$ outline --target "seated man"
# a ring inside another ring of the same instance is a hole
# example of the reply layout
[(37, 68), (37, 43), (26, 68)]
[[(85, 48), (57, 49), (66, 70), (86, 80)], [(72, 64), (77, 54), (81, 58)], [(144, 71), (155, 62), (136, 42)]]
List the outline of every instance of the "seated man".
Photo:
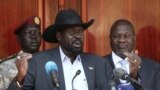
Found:
[[(8, 88), (8, 90), (14, 90), (13, 87), (13, 86), (19, 88), (20, 86), (23, 82), (25, 76), (27, 72), (28, 67), (28, 63), (27, 60), (31, 58), (33, 53), (35, 53), (39, 51), (39, 49), (41, 42), (40, 24), (40, 20), (39, 18), (34, 16), (29, 18), (14, 31), (14, 33), (16, 36), (16, 38), (21, 48), (21, 51), (19, 53), (9, 57), (10, 58), (5, 58), (1, 59), (3, 60), (1, 64), (0, 65), (0, 90), (6, 90), (9, 84), (11, 83), (11, 88)], [(12, 80), (12, 84), (11, 82)]]
[[(58, 90), (70, 90), (106, 90), (105, 70), (105, 66), (104, 59), (100, 57), (91, 54), (83, 53), (84, 34), (84, 30), (88, 28), (93, 23), (93, 19), (86, 23), (84, 23), (78, 14), (78, 13), (71, 9), (67, 10), (62, 10), (58, 13), (56, 17), (55, 24), (50, 26), (44, 31), (43, 35), (43, 39), (48, 42), (53, 43), (58, 43), (59, 47), (34, 54), (32, 59), (30, 60), (29, 61), (29, 66), (27, 74), (25, 78), (23, 89), (26, 90)], [(56, 71), (58, 75), (52, 75), (48, 74), (46, 69), (45, 68), (48, 63), (48, 62), (52, 62), (54, 67), (50, 67), (53, 68), (59, 69)], [(74, 76), (77, 75), (76, 77)], [(54, 79), (51, 78), (56, 78)]]
[[(124, 70), (126, 70), (124, 71), (130, 75), (130, 77), (131, 77), (139, 82), (142, 86), (144, 88), (147, 90), (159, 90), (160, 88), (160, 65), (152, 60), (142, 57), (141, 58), (138, 54), (138, 50), (134, 50), (136, 40), (135, 35), (135, 33), (133, 25), (129, 21), (124, 19), (119, 19), (121, 20), (117, 20), (112, 26), (110, 32), (110, 37), (109, 35), (110, 41), (110, 45), (112, 49), (112, 53), (108, 55), (105, 56), (106, 62), (111, 64), (112, 65), (112, 69), (116, 68), (120, 68)], [(116, 77), (111, 78), (113, 79), (118, 83), (127, 83), (126, 81), (117, 79)], [(137, 90), (140, 90), (136, 88), (138, 87), (133, 87)], [(112, 74), (109, 75), (113, 75), (113, 72)], [(133, 86), (135, 86), (134, 84)]]

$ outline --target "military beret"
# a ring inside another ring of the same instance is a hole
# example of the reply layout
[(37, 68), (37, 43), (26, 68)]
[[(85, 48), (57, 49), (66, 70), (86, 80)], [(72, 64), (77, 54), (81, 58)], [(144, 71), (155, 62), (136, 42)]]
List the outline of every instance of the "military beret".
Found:
[(40, 18), (36, 16), (33, 16), (28, 18), (18, 26), (16, 30), (15, 28), (14, 34), (20, 34), (18, 33), (25, 29), (29, 27), (35, 27), (40, 28)]

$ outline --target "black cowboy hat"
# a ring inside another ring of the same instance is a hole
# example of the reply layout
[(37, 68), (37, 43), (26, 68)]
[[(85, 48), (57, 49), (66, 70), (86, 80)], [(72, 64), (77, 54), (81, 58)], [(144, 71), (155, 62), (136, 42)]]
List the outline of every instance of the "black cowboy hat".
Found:
[(92, 23), (93, 25), (94, 20), (93, 19), (86, 23), (83, 23), (82, 19), (81, 18), (76, 11), (72, 10), (73, 9), (69, 9), (67, 10), (62, 10), (58, 13), (56, 17), (55, 24), (48, 26), (44, 32), (43, 33), (43, 38), (46, 42), (53, 43), (57, 43), (58, 41), (56, 37), (57, 30), (58, 31), (68, 27), (75, 26), (82, 26), (84, 30), (88, 28)]

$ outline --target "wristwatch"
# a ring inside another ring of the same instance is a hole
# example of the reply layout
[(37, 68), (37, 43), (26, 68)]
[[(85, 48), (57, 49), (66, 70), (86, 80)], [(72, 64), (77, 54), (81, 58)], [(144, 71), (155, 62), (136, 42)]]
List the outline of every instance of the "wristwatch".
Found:
[(20, 84), (17, 80), (16, 82), (17, 86), (20, 88), (23, 86), (21, 85)]

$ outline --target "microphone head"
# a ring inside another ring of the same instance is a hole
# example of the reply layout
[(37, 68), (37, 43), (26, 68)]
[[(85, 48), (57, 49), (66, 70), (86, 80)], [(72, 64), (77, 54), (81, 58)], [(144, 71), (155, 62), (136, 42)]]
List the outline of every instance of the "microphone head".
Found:
[(81, 70), (78, 70), (76, 73), (76, 75), (79, 75), (81, 72)]
[(128, 74), (127, 73), (125, 70), (124, 70), (120, 68), (115, 68), (113, 71), (115, 77), (117, 77), (123, 79), (123, 76)]
[(118, 90), (135, 90), (135, 88), (130, 84), (119, 84), (117, 87)]
[(50, 75), (50, 72), (53, 71), (58, 71), (58, 68), (55, 62), (51, 61), (49, 61), (45, 64), (45, 68), (48, 75)]

